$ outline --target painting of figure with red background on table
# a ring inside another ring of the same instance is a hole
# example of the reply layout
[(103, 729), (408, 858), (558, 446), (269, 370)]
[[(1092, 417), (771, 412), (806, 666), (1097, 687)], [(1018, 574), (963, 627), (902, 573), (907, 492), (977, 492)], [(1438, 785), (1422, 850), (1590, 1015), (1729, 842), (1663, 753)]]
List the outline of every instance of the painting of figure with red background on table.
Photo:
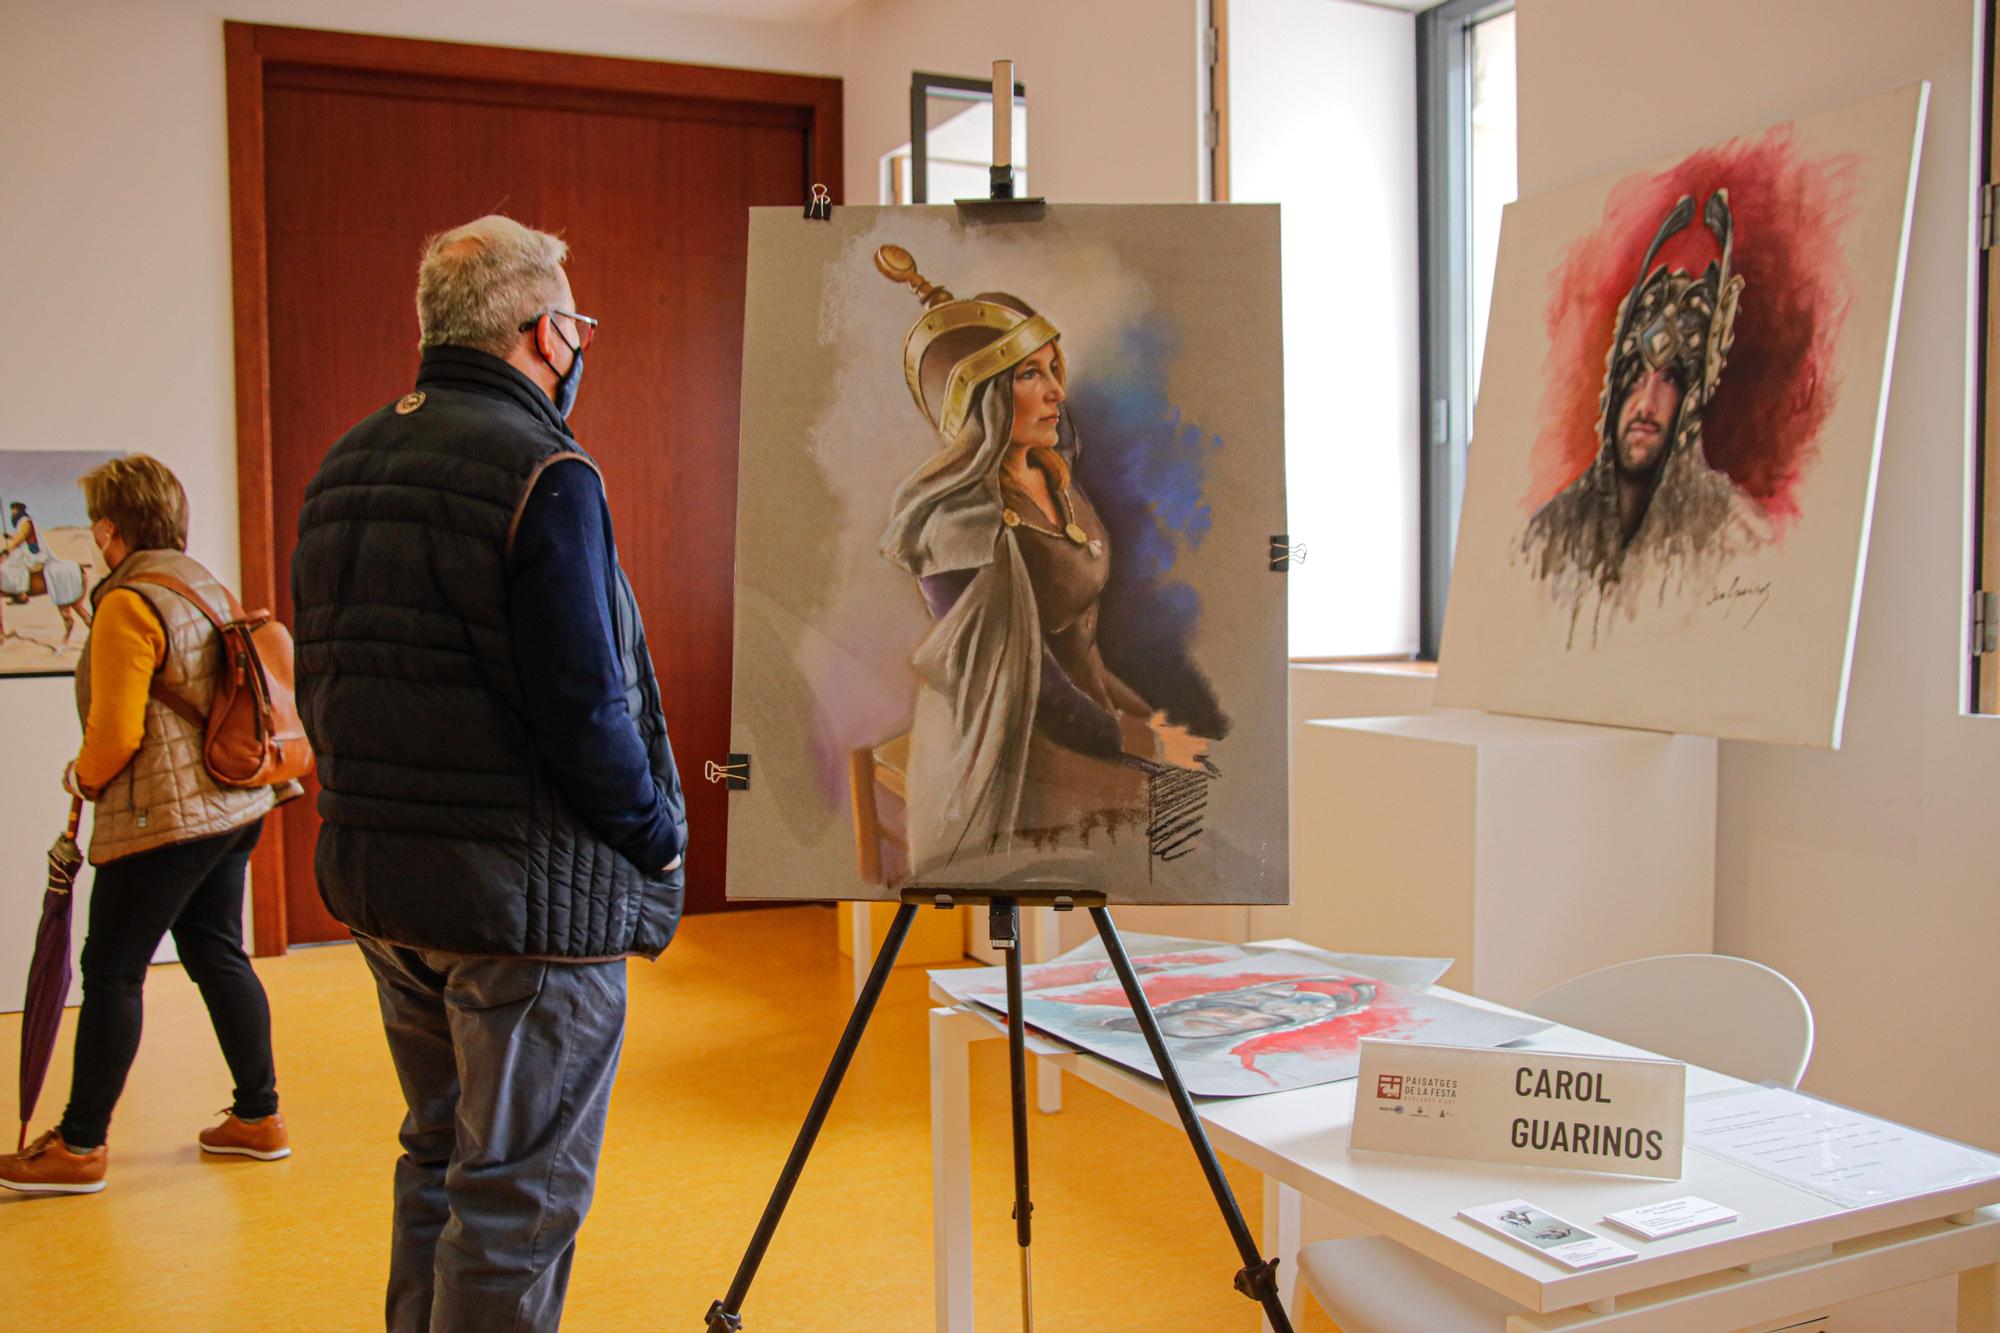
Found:
[[(1140, 982), (1189, 1091), (1197, 1095), (1242, 1096), (1339, 1081), (1357, 1075), (1362, 1037), (1405, 1038), (1472, 1046), (1495, 1046), (1527, 1036), (1547, 1025), (1539, 1020), (1478, 1008), (1441, 994), (1411, 989), (1298, 954), (1272, 952), (1140, 976)], [(1024, 1016), (1034, 1029), (1146, 1073), (1156, 1069), (1123, 987), (1115, 979), (1098, 981), (1024, 993)], [(972, 996), (990, 1008), (1005, 1009), (1005, 997)]]

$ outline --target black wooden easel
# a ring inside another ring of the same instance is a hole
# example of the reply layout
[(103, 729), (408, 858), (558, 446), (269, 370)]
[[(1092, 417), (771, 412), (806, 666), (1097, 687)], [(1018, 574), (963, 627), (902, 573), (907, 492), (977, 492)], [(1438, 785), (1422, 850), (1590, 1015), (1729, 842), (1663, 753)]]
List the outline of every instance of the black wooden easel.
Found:
[(1277, 1333), (1292, 1333), (1289, 1318), (1280, 1300), (1276, 1275), (1278, 1260), (1263, 1258), (1183, 1083), (1100, 892), (1014, 890), (991, 887), (904, 888), (900, 905), (796, 1140), (727, 1294), (712, 1304), (706, 1316), (708, 1333), (732, 1333), (743, 1328), (741, 1308), (919, 908), (927, 902), (941, 908), (985, 903), (994, 945), (1006, 951), (1009, 1060), (1015, 1183), (1014, 1219), (1022, 1266), (1024, 1329), (1032, 1330), (1029, 1257), (1032, 1205), (1029, 1194), (1026, 1073), (1019, 916), (1020, 906), (1048, 906), (1060, 911), (1082, 906), (1088, 909), (1244, 1265), (1233, 1278), (1236, 1289), (1260, 1304)]

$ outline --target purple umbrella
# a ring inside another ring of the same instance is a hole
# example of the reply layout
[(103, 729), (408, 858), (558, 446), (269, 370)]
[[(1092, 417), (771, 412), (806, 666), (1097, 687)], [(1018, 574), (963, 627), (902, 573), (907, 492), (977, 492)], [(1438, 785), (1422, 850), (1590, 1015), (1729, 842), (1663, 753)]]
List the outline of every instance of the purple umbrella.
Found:
[(48, 851), (48, 875), (42, 915), (28, 978), (21, 1030), (19, 1103), (21, 1128), (17, 1151), (25, 1147), (25, 1137), (52, 1055), (70, 985), (71, 898), (73, 885), (84, 859), (76, 839), (82, 808), (82, 798), (73, 798), (67, 829)]

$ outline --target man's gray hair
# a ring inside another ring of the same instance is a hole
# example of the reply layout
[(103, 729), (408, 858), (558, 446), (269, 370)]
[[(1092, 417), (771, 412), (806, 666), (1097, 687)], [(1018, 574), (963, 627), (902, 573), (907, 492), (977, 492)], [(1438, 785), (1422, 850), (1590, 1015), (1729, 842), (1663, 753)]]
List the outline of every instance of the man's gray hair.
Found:
[(429, 238), (420, 269), (417, 297), (421, 349), (448, 344), (470, 347), (504, 357), (518, 338), (521, 324), (551, 307), (560, 296), (558, 270), (569, 254), (566, 242), (557, 236), (529, 228), (508, 217), (494, 213)]

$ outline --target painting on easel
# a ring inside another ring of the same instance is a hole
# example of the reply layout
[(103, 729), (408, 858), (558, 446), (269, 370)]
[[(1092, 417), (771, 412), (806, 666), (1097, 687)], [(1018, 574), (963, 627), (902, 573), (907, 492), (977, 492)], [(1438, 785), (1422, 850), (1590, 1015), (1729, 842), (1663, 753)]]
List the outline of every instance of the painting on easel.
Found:
[(753, 212), (740, 458), (733, 745), (752, 757), (751, 785), (731, 800), (730, 893), (736, 897), (893, 898), (902, 886), (1076, 885), (1128, 902), (1274, 902), (1286, 898), (1285, 581), (1271, 570), (1272, 537), (1285, 531), (1276, 209), (1147, 206), (1053, 208), (1033, 220), (983, 221), (948, 208), (836, 209), (827, 223), (777, 209)]
[(90, 621), (88, 590), (95, 576), (102, 576), (103, 560), (93, 545), (78, 480), (88, 471), (120, 454), (82, 451), (0, 450), (0, 677), (67, 675), (75, 672)]

